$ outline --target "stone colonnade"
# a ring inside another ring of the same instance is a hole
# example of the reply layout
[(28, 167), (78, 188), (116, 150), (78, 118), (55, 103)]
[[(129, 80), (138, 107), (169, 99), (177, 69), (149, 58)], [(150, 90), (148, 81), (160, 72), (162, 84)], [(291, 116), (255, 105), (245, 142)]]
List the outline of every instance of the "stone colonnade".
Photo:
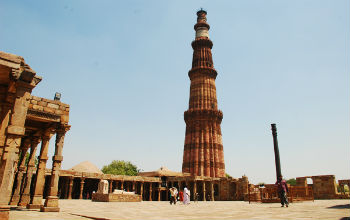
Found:
[[(64, 141), (65, 133), (69, 130), (69, 126), (59, 125), (55, 127), (49, 127), (41, 132), (37, 132), (34, 136), (25, 137), (20, 148), (21, 156), (19, 159), (17, 173), (15, 177), (15, 187), (9, 204), (12, 205), (25, 206), (29, 209), (41, 209), (41, 211), (59, 211), (57, 195), (58, 191), (59, 171), (60, 173), (61, 163), (63, 159), (62, 152)], [(48, 153), (49, 141), (54, 134), (56, 134), (55, 152), (52, 158), (52, 168), (50, 178), (49, 188), (44, 206), (42, 206), (42, 202), (44, 193), (45, 179), (46, 166), (48, 158)], [(36, 160), (35, 156), (40, 142), (41, 142), (40, 153), (37, 162), (37, 169), (35, 166)], [(25, 165), (26, 155), (29, 149), (29, 159), (27, 165)], [(30, 194), (31, 190), (34, 191), (33, 195)], [(35, 179), (32, 178), (35, 171)], [(30, 188), (33, 184), (33, 189)]]
[[(169, 188), (175, 186), (179, 191), (183, 191), (183, 188), (186, 184), (191, 193), (191, 200), (208, 201), (220, 200), (220, 186), (219, 181), (203, 180), (189, 180), (184, 178), (170, 179), (164, 183), (158, 177), (150, 178), (151, 180), (140, 179), (137, 177), (133, 179), (129, 177), (131, 179), (108, 179), (109, 185), (109, 193), (112, 193), (115, 189), (122, 190), (129, 192), (134, 192), (142, 196), (142, 201), (169, 201)], [(92, 193), (97, 191), (99, 179), (104, 179), (103, 176), (97, 177), (75, 176), (66, 176), (60, 176), (63, 180), (59, 190), (63, 192), (60, 196), (61, 199), (91, 199)]]
[[(31, 92), (41, 80), (42, 78), (36, 74), (24, 60), (22, 57), (0, 51), (0, 77), (1, 81), (0, 90), (0, 218), (3, 219), (3, 210), (8, 209), (9, 205), (27, 206), (29, 208), (39, 208), (43, 211), (58, 211), (57, 192), (62, 156), (62, 151), (65, 133), (69, 128), (68, 122), (69, 118), (69, 105), (62, 103), (55, 96), (55, 100), (50, 100), (38, 97), (32, 96)], [(44, 192), (45, 177), (48, 147), (50, 138), (56, 134), (55, 154), (52, 159), (53, 161), (49, 188), (44, 207), (42, 203)], [(41, 141), (40, 155), (38, 161), (38, 165), (36, 168), (36, 152)], [(26, 156), (29, 150), (29, 161)], [(33, 176), (36, 177), (32, 183)], [(33, 195), (30, 194), (34, 191)]]

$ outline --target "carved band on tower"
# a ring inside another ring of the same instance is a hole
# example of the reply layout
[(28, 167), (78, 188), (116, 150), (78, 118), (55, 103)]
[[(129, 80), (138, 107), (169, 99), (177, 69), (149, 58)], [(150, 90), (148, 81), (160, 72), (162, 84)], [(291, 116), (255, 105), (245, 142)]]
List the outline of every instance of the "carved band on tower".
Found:
[(224, 114), (218, 109), (217, 102), (215, 81), (217, 73), (214, 68), (211, 51), (213, 44), (209, 37), (208, 32), (210, 28), (206, 18), (207, 12), (201, 9), (197, 14), (197, 22), (194, 26), (196, 33), (195, 40), (192, 42), (193, 54), (192, 68), (188, 74), (191, 81), (190, 90), (189, 109), (184, 114), (184, 119), (186, 123), (186, 130), (182, 168), (182, 172), (189, 173), (194, 176), (225, 177), (225, 168), (221, 128), (221, 122)]

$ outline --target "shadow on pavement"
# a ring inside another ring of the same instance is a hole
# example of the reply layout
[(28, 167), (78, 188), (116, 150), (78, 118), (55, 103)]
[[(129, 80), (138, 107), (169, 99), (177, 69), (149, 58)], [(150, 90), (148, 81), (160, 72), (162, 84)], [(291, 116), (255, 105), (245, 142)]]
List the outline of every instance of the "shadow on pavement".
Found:
[(70, 213), (68, 213), (68, 214), (77, 216), (91, 219), (96, 220), (109, 220), (111, 219), (104, 218), (94, 217), (82, 215)]
[(327, 208), (338, 209), (350, 209), (350, 204), (346, 204), (344, 205), (337, 205), (329, 207)]

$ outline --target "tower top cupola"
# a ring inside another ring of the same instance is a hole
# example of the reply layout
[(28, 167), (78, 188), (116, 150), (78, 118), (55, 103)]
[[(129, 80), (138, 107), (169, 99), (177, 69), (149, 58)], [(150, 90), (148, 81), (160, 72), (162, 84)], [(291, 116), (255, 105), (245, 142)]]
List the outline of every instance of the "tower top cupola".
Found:
[(207, 17), (206, 19), (207, 12), (205, 10), (201, 9), (198, 11), (197, 12), (197, 22), (194, 26), (194, 28), (196, 32), (196, 38), (205, 37), (205, 38), (209, 38), (209, 36), (208, 32), (210, 28), (209, 24), (207, 22)]

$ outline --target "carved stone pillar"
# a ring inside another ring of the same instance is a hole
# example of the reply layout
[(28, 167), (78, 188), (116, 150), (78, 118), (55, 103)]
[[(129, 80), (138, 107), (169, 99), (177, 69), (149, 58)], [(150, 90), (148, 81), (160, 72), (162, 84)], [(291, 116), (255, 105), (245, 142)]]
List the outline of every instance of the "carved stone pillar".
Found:
[(122, 180), (121, 183), (121, 190), (124, 190), (124, 180)]
[(144, 182), (139, 183), (141, 184), (140, 187), (140, 192), (141, 198), (143, 201), (143, 186)]
[(58, 200), (59, 199), (57, 195), (58, 193), (59, 171), (60, 172), (61, 165), (63, 158), (62, 153), (64, 142), (65, 133), (69, 130), (69, 126), (61, 126), (57, 129), (56, 133), (55, 152), (55, 153), (53, 157), (52, 158), (53, 163), (52, 164), (52, 168), (50, 181), (50, 185), (49, 189), (48, 196), (45, 201), (44, 206), (45, 207), (41, 207), (41, 211), (44, 212), (57, 212), (59, 211)]
[(72, 199), (72, 195), (73, 183), (73, 177), (71, 177), (73, 176), (69, 177), (69, 186), (68, 195), (68, 199)]
[(161, 187), (160, 189), (161, 186), (159, 182), (158, 185), (158, 201), (161, 201)]
[(21, 81), (17, 81), (14, 87), (19, 86), (15, 88), (16, 92), (11, 96), (11, 101), (14, 100), (13, 107), (12, 109), (8, 109), (7, 115), (4, 119), (8, 120), (8, 125), (6, 129), (6, 122), (3, 127), (3, 121), (1, 121), (0, 129), (6, 133), (2, 137), (3, 146), (0, 146), (2, 154), (0, 160), (0, 205), (8, 205), (10, 201), (11, 197), (12, 190), (15, 170), (18, 159), (18, 154), (19, 148), (21, 144), (21, 140), (25, 132), (24, 126), (28, 108), (29, 104), (30, 93), (32, 88), (28, 88), (27, 84)]
[(84, 187), (85, 179), (84, 177), (81, 178), (80, 187), (80, 192), (79, 199), (83, 199), (83, 191)]
[(206, 201), (206, 190), (205, 181), (203, 181), (203, 201)]
[(113, 180), (109, 180), (109, 193), (113, 193)]
[(194, 180), (193, 185), (193, 200), (195, 201), (196, 200), (197, 188), (197, 182), (198, 181)]
[(41, 140), (41, 138), (37, 136), (35, 136), (31, 138), (31, 146), (29, 160), (28, 162), (26, 174), (24, 180), (24, 184), (23, 191), (18, 204), (20, 206), (25, 206), (29, 204), (30, 202), (30, 190), (33, 174), (35, 167), (36, 152), (39, 144)]
[(11, 199), (10, 204), (11, 205), (17, 205), (19, 201), (20, 197), (20, 193), (23, 186), (22, 183), (24, 173), (26, 169), (25, 163), (26, 159), (26, 154), (28, 149), (30, 145), (30, 141), (29, 139), (25, 139), (23, 143), (21, 149), (21, 157), (19, 161), (19, 163), (17, 175), (17, 184)]
[(1, 110), (0, 111), (1, 115), (0, 116), (0, 154), (0, 160), (2, 157), (5, 145), (7, 132), (6, 134), (7, 126), (9, 125), (11, 113), (12, 113), (12, 103), (0, 103)]
[(149, 185), (149, 201), (152, 201), (152, 182), (150, 182)]
[(166, 199), (164, 200), (169, 201), (169, 190), (167, 188), (166, 193)]
[(212, 201), (216, 200), (214, 198), (214, 186), (213, 181), (210, 181), (210, 189), (211, 197), (211, 201)]
[(49, 141), (51, 137), (53, 134), (53, 130), (49, 129), (45, 131), (45, 133), (42, 138), (42, 143), (40, 152), (38, 168), (37, 167), (36, 175), (34, 191), (34, 195), (32, 199), (31, 198), (31, 203), (27, 205), (28, 210), (29, 209), (39, 209), (42, 205), (43, 193), (45, 182), (45, 177), (46, 163), (48, 158), (47, 155), (49, 145)]
[(132, 184), (132, 190), (130, 191), (136, 191), (135, 188), (135, 181), (133, 181)]
[(69, 191), (68, 193), (69, 189), (69, 179), (68, 177), (65, 181), (65, 191), (64, 189), (65, 193), (65, 194), (63, 198), (66, 199), (68, 199), (68, 195)]

